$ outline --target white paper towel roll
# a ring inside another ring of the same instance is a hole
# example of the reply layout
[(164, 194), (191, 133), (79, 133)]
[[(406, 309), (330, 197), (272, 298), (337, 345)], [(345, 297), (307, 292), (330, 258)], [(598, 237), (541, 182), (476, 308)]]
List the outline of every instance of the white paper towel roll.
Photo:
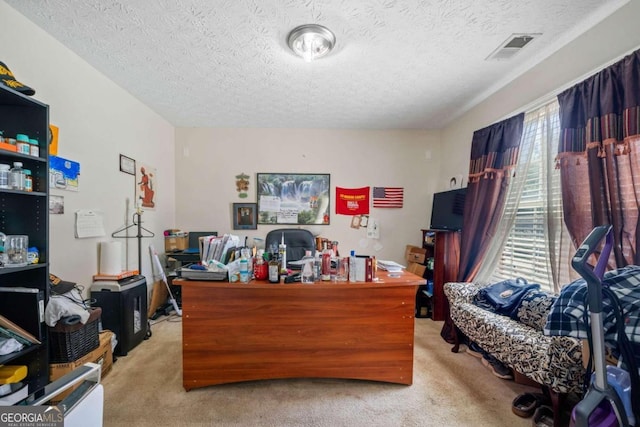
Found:
[(121, 264), (121, 242), (100, 242), (100, 274), (109, 274), (114, 275), (122, 272)]

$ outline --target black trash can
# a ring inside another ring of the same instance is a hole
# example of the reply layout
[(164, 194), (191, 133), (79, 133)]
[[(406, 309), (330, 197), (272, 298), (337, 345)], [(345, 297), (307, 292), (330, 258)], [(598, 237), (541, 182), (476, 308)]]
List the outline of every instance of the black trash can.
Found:
[(126, 356), (130, 350), (134, 348), (143, 341), (147, 333), (147, 309), (148, 305), (147, 298), (147, 285), (145, 275), (136, 275), (117, 281), (94, 281), (91, 287), (91, 298), (96, 301), (91, 305), (102, 308), (101, 328), (111, 330), (115, 334), (118, 342), (114, 352), (115, 356)]

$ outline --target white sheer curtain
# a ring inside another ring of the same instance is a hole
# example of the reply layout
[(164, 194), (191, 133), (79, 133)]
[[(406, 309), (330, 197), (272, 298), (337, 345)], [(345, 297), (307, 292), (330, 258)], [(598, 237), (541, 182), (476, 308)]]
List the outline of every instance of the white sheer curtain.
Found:
[(559, 117), (558, 104), (556, 100), (525, 114), (524, 127), (517, 167), (508, 189), (507, 199), (500, 224), (477, 276), (478, 283), (488, 283), (521, 276), (531, 282), (540, 283), (543, 288), (556, 292), (571, 279), (570, 259), (573, 254), (573, 248), (562, 218), (562, 199), (560, 189), (560, 173), (555, 167), (555, 160), (559, 138)]

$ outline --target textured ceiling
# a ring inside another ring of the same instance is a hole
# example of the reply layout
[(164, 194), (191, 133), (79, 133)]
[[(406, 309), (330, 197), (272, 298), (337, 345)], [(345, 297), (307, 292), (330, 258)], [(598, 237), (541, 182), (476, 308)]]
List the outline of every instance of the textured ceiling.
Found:
[[(177, 127), (197, 127), (348, 128), (368, 129), (397, 128), (440, 128), (620, 7), (625, 0), (238, 0), (4, 0), (10, 5)], [(300, 24), (324, 24), (337, 35), (336, 49), (326, 57), (310, 64), (293, 55), (285, 42), (289, 31)], [(507, 62), (484, 60), (514, 33), (543, 33)]]

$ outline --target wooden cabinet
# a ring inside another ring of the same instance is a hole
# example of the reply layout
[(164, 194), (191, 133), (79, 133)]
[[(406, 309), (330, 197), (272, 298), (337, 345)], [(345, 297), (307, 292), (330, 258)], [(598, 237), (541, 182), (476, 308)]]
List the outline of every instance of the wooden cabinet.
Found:
[[(16, 134), (25, 134), (38, 141), (40, 155), (36, 156), (0, 149), (0, 163), (13, 166), (13, 162), (22, 162), (24, 169), (30, 170), (33, 177), (33, 192), (0, 188), (0, 231), (7, 235), (28, 235), (28, 247), (37, 247), (39, 254), (38, 263), (19, 267), (0, 267), (0, 286), (4, 292), (0, 292), (0, 313), (36, 337), (42, 344), (29, 346), (20, 351), (0, 356), (0, 365), (26, 365), (28, 369), (27, 378), (23, 381), (28, 385), (30, 394), (42, 391), (48, 380), (49, 371), (47, 329), (43, 320), (44, 309), (49, 295), (49, 202), (48, 155), (49, 127), (48, 106), (3, 86), (0, 86), (0, 128), (5, 138), (15, 138)], [(22, 292), (8, 292), (9, 287), (20, 289)]]
[(457, 279), (460, 255), (460, 232), (454, 231), (450, 231), (422, 229), (422, 245), (426, 252), (425, 262), (427, 266), (424, 277), (429, 281), (433, 281), (433, 289), (431, 297), (432, 312), (431, 316), (433, 320), (445, 320), (448, 315), (448, 302), (444, 293), (443, 287), (445, 282), (454, 281)]

